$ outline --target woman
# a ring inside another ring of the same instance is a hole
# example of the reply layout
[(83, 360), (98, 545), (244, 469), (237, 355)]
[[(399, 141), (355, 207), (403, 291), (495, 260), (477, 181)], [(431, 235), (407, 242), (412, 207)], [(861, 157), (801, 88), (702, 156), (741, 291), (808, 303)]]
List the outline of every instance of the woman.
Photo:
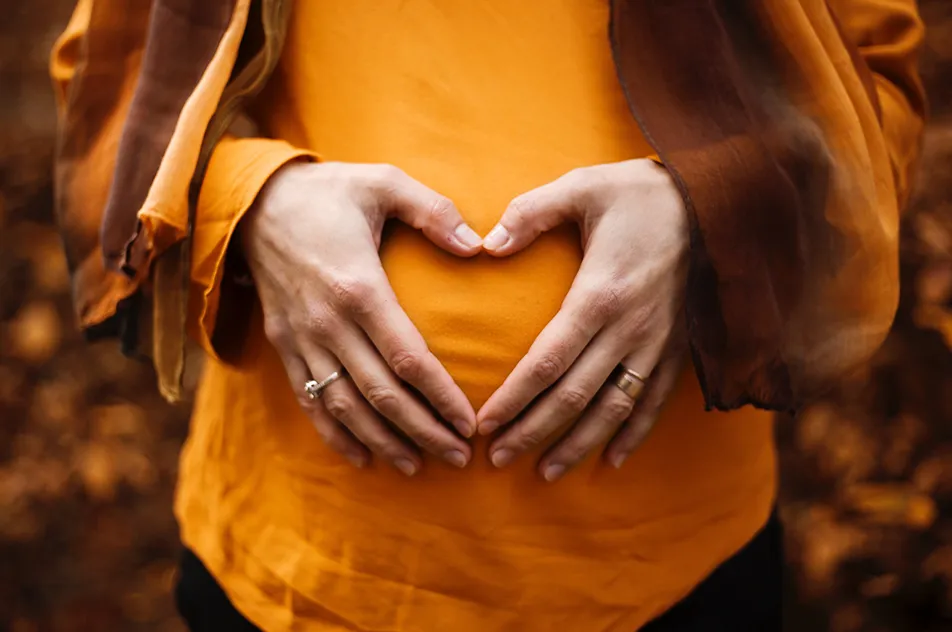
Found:
[[(711, 98), (705, 127), (652, 125), (676, 91), (636, 89), (666, 80), (662, 56), (656, 70), (628, 62), (631, 41), (658, 36), (654, 49), (713, 45), (723, 33), (693, 41), (685, 35), (714, 23), (690, 11), (669, 43), (648, 28), (664, 9), (619, 2), (609, 47), (609, 2), (372, 2), (297, 1), (285, 25), (275, 18), (280, 3), (261, 3), (263, 32), (247, 27), (247, 2), (222, 10), (183, 2), (155, 3), (144, 51), (127, 39), (90, 37), (96, 22), (147, 24), (141, 10), (122, 19), (83, 1), (54, 53), (53, 71), (64, 97), (65, 138), (83, 144), (68, 122), (82, 119), (83, 89), (74, 87), (85, 37), (86, 73), (104, 40), (143, 60), (138, 84), (123, 83), (112, 101), (130, 105), (114, 168), (115, 173), (99, 248), (133, 276), (106, 301), (79, 308), (85, 325), (100, 323), (121, 298), (136, 295), (160, 253), (188, 238), (187, 256), (161, 259), (151, 277), (158, 321), (170, 318), (167, 267), (185, 266), (191, 294), (185, 318), (208, 354), (184, 455), (176, 505), (187, 555), (179, 591), (180, 606), (192, 629), (435, 630), (779, 630), (779, 542), (774, 526), (762, 531), (775, 503), (776, 471), (770, 412), (749, 408), (706, 414), (701, 385), (685, 365), (682, 306), (687, 302), (691, 340), (709, 404), (732, 409), (750, 400), (772, 408), (794, 406), (820, 381), (810, 364), (845, 369), (869, 354), (886, 331), (895, 299), (895, 216), (916, 153), (923, 101), (913, 69), (922, 31), (912, 2), (838, 1), (835, 16), (821, 3), (764, 3), (758, 14), (783, 50), (817, 76), (817, 100), (792, 101), (802, 116), (801, 141), (815, 120), (834, 177), (807, 170), (797, 205), (827, 207), (828, 222), (798, 225), (807, 253), (785, 250), (786, 224), (739, 217), (713, 224), (704, 208), (753, 205), (777, 195), (768, 170), (736, 187), (732, 159), (780, 137), (735, 135)], [(253, 93), (268, 78), (267, 87), (246, 105), (258, 132), (217, 141), (206, 168), (199, 153), (231, 91)], [(771, 287), (777, 270), (795, 270), (795, 305), (758, 300), (759, 269), (746, 246), (767, 250)], [(728, 141), (715, 165), (679, 156), (678, 131)], [(109, 235), (136, 176), (146, 181), (133, 225)], [(625, 90), (648, 106), (640, 114), (666, 158), (663, 167), (630, 112)], [(870, 201), (837, 217), (845, 172), (856, 176), (850, 198)], [(698, 304), (717, 283), (720, 312), (711, 320), (699, 317)], [(760, 45), (740, 38), (727, 14), (722, 22), (736, 52)], [(733, 393), (718, 376), (746, 373), (752, 386)], [(767, 339), (782, 339), (783, 365), (764, 360)], [(172, 344), (159, 323), (156, 353), (160, 371)], [(771, 249), (742, 237), (747, 225), (781, 245)], [(184, 200), (195, 163), (199, 173), (191, 217)], [(96, 145), (69, 150), (60, 159), (92, 159)], [(877, 75), (868, 77), (851, 56), (855, 43)], [(759, 591), (762, 597), (743, 607), (729, 596)], [(785, 314), (781, 335), (772, 330), (771, 309)], [(62, 184), (67, 200), (90, 175)], [(828, 334), (850, 350), (825, 353)], [(732, 335), (712, 342), (715, 320)], [(774, 71), (790, 61), (780, 57), (762, 62)], [(177, 84), (189, 72), (196, 78), (186, 91)], [(248, 57), (238, 48), (262, 40)], [(778, 24), (798, 34), (791, 43)]]

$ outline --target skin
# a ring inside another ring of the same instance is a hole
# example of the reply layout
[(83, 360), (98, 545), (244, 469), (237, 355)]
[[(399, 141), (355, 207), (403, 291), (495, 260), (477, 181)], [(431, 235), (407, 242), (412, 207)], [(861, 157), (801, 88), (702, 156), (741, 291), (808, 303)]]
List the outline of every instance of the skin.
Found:
[[(463, 221), (453, 203), (390, 165), (300, 162), (284, 166), (271, 177), (241, 225), (243, 248), (262, 304), (266, 336), (279, 353), (301, 405), (326, 443), (359, 467), (366, 466), (372, 453), (410, 476), (421, 468), (420, 449), (435, 455), (460, 468), (472, 458), (471, 446), (458, 435), (471, 436), (475, 429), (475, 414), (468, 400), (427, 346), (418, 330), (398, 304), (377, 255), (384, 221), (394, 217), (420, 230), (438, 246), (458, 256), (473, 256), (481, 250), (481, 239)], [(328, 386), (319, 400), (310, 400), (302, 389), (309, 378), (322, 379), (343, 366), (348, 376)], [(450, 429), (413, 395), (405, 384), (413, 386), (458, 433)], [(313, 212), (317, 200), (321, 211)]]
[[(579, 169), (511, 201), (497, 226), (482, 240), (464, 222), (452, 202), (391, 166), (332, 163), (293, 163), (280, 169), (270, 180), (242, 225), (243, 246), (262, 302), (267, 337), (280, 354), (302, 406), (327, 444), (362, 468), (373, 454), (411, 476), (421, 468), (420, 449), (463, 468), (472, 457), (471, 448), (463, 437), (495, 433), (489, 457), (500, 468), (557, 434), (569, 429), (538, 463), (543, 478), (554, 482), (607, 441), (603, 456), (617, 468), (647, 436), (679, 376), (685, 352), (681, 313), (688, 252), (687, 215), (668, 171), (649, 160), (634, 160)], [(568, 221), (579, 224), (585, 253), (579, 273), (560, 310), (507, 379), (476, 414), (398, 304), (377, 255), (383, 222), (393, 217), (419, 229), (438, 246), (460, 257), (472, 256), (483, 250), (496, 257), (508, 257), (527, 247), (538, 235)], [(609, 380), (620, 363), (649, 379), (636, 401)], [(329, 386), (319, 401), (308, 400), (301, 387), (312, 376), (320, 380), (343, 365), (349, 376)], [(457, 432), (453, 432), (403, 385), (412, 385)], [(321, 213), (313, 213), (314, 200), (321, 200)]]
[[(595, 449), (609, 442), (603, 456), (617, 468), (646, 437), (679, 376), (684, 356), (682, 313), (689, 241), (687, 213), (668, 171), (652, 161), (644, 159), (581, 168), (511, 201), (497, 226), (484, 239), (484, 249), (494, 256), (509, 256), (528, 246), (538, 235), (568, 221), (579, 224), (585, 253), (578, 275), (560, 309), (510, 375), (477, 413), (480, 434), (489, 434), (504, 426), (490, 447), (490, 459), (501, 468), (564, 429), (569, 431), (540, 459), (539, 470), (546, 480), (556, 481)], [(619, 363), (650, 379), (637, 402), (609, 381)]]

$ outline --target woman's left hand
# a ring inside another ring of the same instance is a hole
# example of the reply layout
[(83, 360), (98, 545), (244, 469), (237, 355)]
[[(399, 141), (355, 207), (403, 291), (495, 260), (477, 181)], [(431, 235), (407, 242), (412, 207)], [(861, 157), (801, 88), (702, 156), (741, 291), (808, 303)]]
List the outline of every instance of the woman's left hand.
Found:
[[(594, 449), (613, 438), (604, 455), (617, 468), (646, 435), (679, 374), (684, 347), (681, 317), (687, 266), (688, 218), (681, 198), (667, 170), (647, 158), (577, 169), (512, 201), (499, 222), (484, 240), (484, 249), (496, 256), (509, 256), (528, 246), (538, 235), (570, 220), (579, 224), (585, 254), (580, 270), (559, 312), (536, 339), (527, 354), (476, 415), (479, 432), (486, 435), (518, 418), (490, 445), (490, 458), (497, 467), (504, 467), (522, 453), (541, 444), (570, 424), (575, 424), (541, 459), (539, 470), (548, 481), (556, 481)], [(614, 384), (615, 371), (619, 364), (645, 377), (648, 383), (637, 401)]]

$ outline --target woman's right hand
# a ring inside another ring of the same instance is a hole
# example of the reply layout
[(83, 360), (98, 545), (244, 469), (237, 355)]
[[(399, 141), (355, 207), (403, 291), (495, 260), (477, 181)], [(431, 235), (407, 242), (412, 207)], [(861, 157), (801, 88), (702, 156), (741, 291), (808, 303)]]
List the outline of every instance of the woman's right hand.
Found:
[[(441, 416), (467, 438), (475, 431), (475, 414), (465, 395), (426, 345), (423, 338), (398, 303), (381, 264), (378, 252), (384, 222), (392, 216), (420, 230), (436, 245), (457, 256), (473, 256), (481, 250), (481, 238), (466, 225), (452, 202), (416, 181), (397, 168), (389, 165), (291, 162), (278, 170), (270, 179), (240, 225), (243, 248), (263, 309), (266, 336), (281, 356), (298, 400), (326, 443), (360, 468), (368, 462), (370, 451), (410, 476), (420, 469), (421, 461), (417, 446), (462, 468), (471, 458), (470, 446), (435, 416), (404, 384), (413, 386)], [(303, 387), (308, 380), (322, 380), (344, 366), (347, 375), (328, 386), (319, 399), (310, 399)]]

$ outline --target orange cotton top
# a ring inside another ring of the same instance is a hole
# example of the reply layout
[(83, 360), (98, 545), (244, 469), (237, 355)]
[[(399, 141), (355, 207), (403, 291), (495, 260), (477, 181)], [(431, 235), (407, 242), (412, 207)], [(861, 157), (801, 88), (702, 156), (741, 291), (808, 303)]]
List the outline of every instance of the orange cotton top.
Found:
[[(202, 557), (240, 610), (266, 630), (509, 631), (631, 631), (674, 603), (710, 570), (744, 543), (763, 521), (774, 498), (775, 468), (768, 416), (750, 411), (704, 415), (694, 378), (687, 372), (652, 436), (620, 472), (607, 470), (594, 459), (553, 486), (542, 483), (529, 457), (500, 472), (488, 467), (482, 442), (474, 462), (462, 472), (432, 461), (412, 480), (381, 466), (359, 472), (326, 449), (297, 407), (276, 355), (265, 343), (259, 316), (239, 359), (230, 345), (212, 346), (214, 325), (232, 317), (219, 295), (225, 251), (237, 223), (274, 169), (312, 149), (334, 159), (391, 161), (455, 200), (475, 227), (488, 229), (511, 197), (577, 166), (644, 155), (648, 150), (628, 116), (614, 76), (607, 43), (608, 0), (443, 0), (301, 0), (279, 73), (257, 109), (268, 138), (223, 141), (209, 166), (194, 224), (188, 324), (210, 356), (183, 459), (176, 507), (185, 543)], [(816, 114), (844, 127), (837, 137), (862, 166), (883, 198), (866, 209), (894, 239), (897, 205), (886, 198), (907, 191), (917, 152), (923, 102), (915, 65), (923, 30), (913, 0), (836, 0), (794, 3), (768, 2), (777, 32), (802, 34), (789, 51), (807, 68), (830, 80), (830, 90), (817, 94)], [(441, 254), (410, 230), (400, 230), (388, 236), (382, 254), (401, 302), (477, 406), (498, 385), (560, 303), (580, 260), (576, 237), (570, 229), (549, 235), (515, 259), (458, 261)], [(231, 72), (251, 0), (237, 0), (227, 31), (179, 118), (171, 144), (138, 217), (156, 238), (156, 251), (184, 236), (187, 222), (186, 192), (206, 126)], [(54, 49), (51, 70), (63, 117), (90, 77), (118, 76), (86, 56), (98, 39), (120, 36), (131, 14), (106, 0), (82, 0)], [(130, 80), (115, 93), (98, 91), (78, 101), (96, 116), (117, 100), (83, 157), (83, 174), (65, 194), (85, 200), (87, 212), (68, 211), (66, 235), (92, 236), (112, 171), (111, 154), (134, 83)], [(876, 110), (840, 45), (841, 31), (858, 45), (879, 99)], [(91, 254), (78, 271), (82, 304), (99, 290)], [(135, 69), (137, 56), (118, 56), (113, 62)], [(855, 218), (837, 215), (844, 230), (855, 230)], [(888, 158), (895, 178), (889, 183), (881, 162)], [(228, 350), (228, 365), (215, 354)]]
[[(631, 632), (676, 603), (714, 568), (744, 545), (766, 520), (774, 500), (776, 475), (770, 415), (749, 409), (729, 414), (705, 414), (696, 378), (687, 372), (650, 439), (619, 472), (593, 457), (556, 485), (544, 483), (535, 470), (539, 454), (528, 455), (500, 472), (488, 463), (486, 439), (476, 439), (473, 463), (462, 471), (431, 459), (412, 480), (382, 464), (360, 471), (326, 448), (298, 406), (276, 353), (265, 345), (259, 321), (249, 354), (235, 367), (211, 361), (205, 371), (183, 460), (177, 506), (185, 543), (200, 555), (241, 611), (265, 630), (490, 631)], [(391, 163), (454, 200), (472, 226), (484, 234), (497, 221), (510, 199), (577, 167), (641, 157), (651, 153), (629, 112), (617, 81), (607, 37), (608, 4), (605, 0), (438, 2), (425, 0), (311, 0), (297, 3), (281, 64), (257, 111), (265, 136), (286, 142), (258, 139), (225, 141), (213, 159), (199, 212), (205, 218), (246, 207), (270, 172), (304, 148), (329, 160)], [(401, 303), (434, 351), (477, 408), (498, 387), (561, 304), (581, 262), (580, 238), (572, 227), (554, 231), (513, 259), (458, 259), (443, 253), (412, 229), (401, 227), (388, 234), (382, 246), (383, 263)], [(198, 267), (220, 263), (205, 260), (198, 244)]]

